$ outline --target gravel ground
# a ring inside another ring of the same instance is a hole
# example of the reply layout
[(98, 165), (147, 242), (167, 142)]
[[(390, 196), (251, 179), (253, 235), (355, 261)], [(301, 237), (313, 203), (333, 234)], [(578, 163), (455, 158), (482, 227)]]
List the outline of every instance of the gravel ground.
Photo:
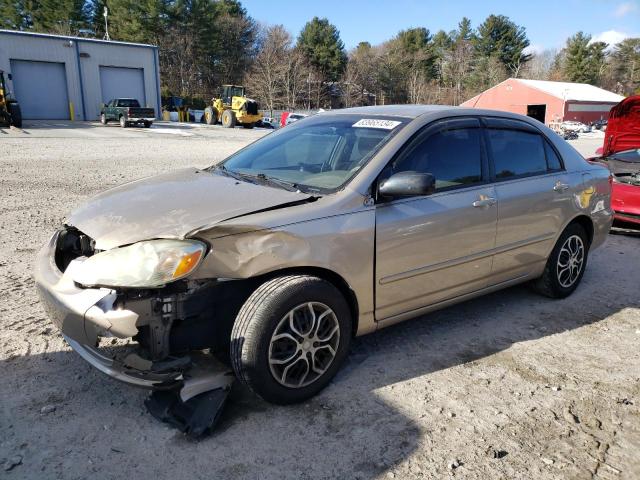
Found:
[[(0, 372), (0, 475), (9, 478), (214, 478), (218, 479), (413, 478), (458, 477), (468, 479), (507, 478), (640, 479), (640, 273), (640, 235), (611, 234), (603, 247), (593, 252), (580, 289), (562, 302), (545, 299), (520, 286), (455, 306), (356, 340), (347, 364), (332, 384), (317, 397), (301, 405), (280, 408), (263, 402), (238, 385), (216, 433), (196, 443), (153, 419), (142, 406), (146, 393), (116, 382), (95, 371), (71, 351), (47, 319), (35, 292), (31, 271), (34, 254), (69, 211), (91, 195), (115, 184), (188, 165), (205, 167), (265, 132), (157, 125), (152, 130), (101, 128), (94, 124), (60, 125), (29, 124), (24, 131), (0, 130)], [(587, 155), (597, 148), (598, 140), (572, 142)]]

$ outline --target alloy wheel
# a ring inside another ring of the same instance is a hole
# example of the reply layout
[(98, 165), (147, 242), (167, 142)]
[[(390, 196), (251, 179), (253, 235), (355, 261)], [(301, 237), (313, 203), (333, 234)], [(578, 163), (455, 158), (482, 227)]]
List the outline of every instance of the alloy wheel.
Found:
[(276, 381), (285, 387), (294, 388), (301, 388), (311, 384), (323, 375), (334, 361), (340, 340), (340, 327), (336, 316), (332, 309), (323, 303), (315, 302), (308, 302), (297, 306), (291, 310), (280, 320), (270, 340), (268, 356), (270, 371)]
[(578, 280), (584, 264), (585, 250), (583, 241), (581, 237), (577, 235), (572, 235), (567, 238), (562, 246), (558, 256), (557, 267), (557, 275), (558, 281), (562, 287), (569, 288)]

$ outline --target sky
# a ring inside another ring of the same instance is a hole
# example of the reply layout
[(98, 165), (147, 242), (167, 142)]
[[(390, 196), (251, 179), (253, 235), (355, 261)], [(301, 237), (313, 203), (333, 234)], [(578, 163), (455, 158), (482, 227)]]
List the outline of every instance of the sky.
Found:
[(325, 17), (336, 26), (347, 49), (353, 48), (361, 41), (369, 41), (373, 46), (393, 37), (398, 31), (413, 27), (426, 27), (432, 32), (453, 30), (463, 16), (469, 17), (476, 28), (489, 14), (503, 14), (519, 25), (524, 26), (531, 44), (530, 50), (539, 51), (548, 48), (562, 48), (567, 37), (579, 31), (591, 34), (594, 38), (612, 44), (630, 36), (640, 36), (640, 0), (474, 0), (313, 0), (242, 0), (243, 5), (254, 19), (265, 24), (283, 24), (295, 37), (313, 16)]

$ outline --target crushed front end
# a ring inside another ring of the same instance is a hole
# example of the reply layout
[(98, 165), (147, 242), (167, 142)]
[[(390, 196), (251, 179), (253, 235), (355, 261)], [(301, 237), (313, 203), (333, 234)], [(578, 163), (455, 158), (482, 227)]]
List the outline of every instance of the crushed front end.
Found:
[[(97, 253), (93, 239), (73, 227), (65, 227), (57, 232), (41, 250), (36, 258), (35, 277), (37, 288), (48, 314), (73, 349), (83, 358), (99, 370), (116, 379), (133, 385), (156, 389), (182, 388), (183, 400), (207, 390), (211, 383), (211, 369), (224, 373), (225, 382), (229, 369), (209, 355), (204, 360), (202, 352), (219, 351), (224, 352), (228, 344), (229, 334), (236, 310), (243, 300), (243, 288), (233, 282), (213, 279), (193, 281), (182, 279), (158, 288), (85, 287), (74, 281), (81, 264)], [(98, 346), (103, 338), (131, 339), (132, 348), (109, 348), (112, 354)], [(209, 377), (209, 384), (202, 376)]]

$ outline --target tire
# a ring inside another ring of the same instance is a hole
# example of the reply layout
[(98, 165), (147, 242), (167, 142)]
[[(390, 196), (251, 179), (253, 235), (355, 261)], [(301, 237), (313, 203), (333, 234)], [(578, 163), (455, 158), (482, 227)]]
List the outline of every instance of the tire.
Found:
[(20, 107), (18, 103), (12, 102), (8, 104), (8, 108), (11, 116), (11, 125), (17, 128), (22, 128), (22, 116)]
[(144, 128), (150, 128), (152, 124), (152, 122), (144, 122)]
[(243, 123), (243, 128), (248, 129), (253, 129), (255, 125), (254, 123), (245, 123), (244, 125)]
[[(548, 258), (543, 275), (532, 283), (537, 292), (551, 298), (565, 298), (575, 291), (581, 280), (587, 265), (589, 249), (589, 239), (582, 225), (575, 223), (569, 225), (561, 235)], [(570, 266), (568, 274), (566, 268), (562, 268), (564, 264), (571, 265), (577, 265), (577, 255), (572, 262), (570, 253), (574, 249), (582, 252), (578, 270)]]
[(100, 121), (102, 125), (106, 125), (108, 122), (104, 113), (102, 113), (100, 117)]
[(127, 128), (128, 126), (128, 121), (127, 123), (124, 116), (121, 116), (119, 119), (120, 126), (123, 128)]
[(234, 128), (236, 125), (236, 118), (234, 112), (231, 110), (225, 110), (222, 114), (222, 123), (223, 127), (228, 128)]
[(217, 123), (217, 113), (215, 108), (213, 107), (207, 107), (205, 110), (204, 115), (205, 123), (209, 125), (213, 125)]
[[(238, 313), (231, 333), (230, 356), (232, 366), (238, 378), (254, 392), (266, 401), (277, 404), (289, 404), (303, 401), (317, 394), (330, 382), (347, 356), (352, 332), (352, 321), (349, 306), (340, 291), (329, 282), (317, 277), (301, 275), (275, 277), (265, 282), (252, 293)], [(291, 317), (296, 322), (298, 334), (290, 326)], [(304, 340), (300, 333), (313, 335), (312, 339)], [(309, 315), (313, 309), (314, 317)]]

